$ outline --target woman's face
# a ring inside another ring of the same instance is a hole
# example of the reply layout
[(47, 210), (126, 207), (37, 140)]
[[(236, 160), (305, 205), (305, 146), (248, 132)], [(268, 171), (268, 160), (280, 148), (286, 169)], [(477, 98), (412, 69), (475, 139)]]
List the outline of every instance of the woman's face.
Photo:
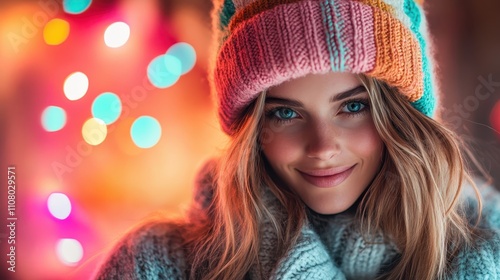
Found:
[(353, 73), (331, 73), (325, 74), (313, 74), (297, 79), (285, 82), (268, 90), (265, 105), (265, 121), (260, 137), (263, 153), (280, 180), (294, 191), (315, 212), (323, 214), (334, 214), (342, 212), (352, 206), (369, 185), (380, 168), (384, 145), (375, 128), (369, 108), (369, 96), (358, 77)]

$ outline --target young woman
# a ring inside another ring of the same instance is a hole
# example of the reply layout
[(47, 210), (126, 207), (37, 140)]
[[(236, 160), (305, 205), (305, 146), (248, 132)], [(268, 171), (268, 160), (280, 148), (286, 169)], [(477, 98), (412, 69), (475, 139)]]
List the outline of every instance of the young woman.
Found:
[(212, 80), (217, 98), (222, 129), (232, 137), (228, 147), (220, 157), (207, 163), (198, 176), (194, 203), (183, 221), (151, 222), (131, 232), (117, 245), (97, 274), (98, 279), (456, 279), (500, 279), (500, 195), (488, 186), (476, 187), (469, 173), (456, 135), (433, 118), (436, 114), (436, 88), (433, 82), (424, 17), (421, 8), (411, 1), (342, 1), (296, 0), (266, 1), (226, 0), (215, 3), (214, 22), (219, 37)]

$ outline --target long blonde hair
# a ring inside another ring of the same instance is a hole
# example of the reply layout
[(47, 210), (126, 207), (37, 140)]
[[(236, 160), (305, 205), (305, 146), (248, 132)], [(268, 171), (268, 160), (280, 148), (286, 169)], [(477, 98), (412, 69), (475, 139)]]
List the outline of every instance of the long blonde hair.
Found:
[[(262, 127), (265, 93), (262, 93), (248, 109), (238, 126), (237, 132), (233, 135), (229, 146), (218, 161), (211, 184), (215, 185), (212, 202), (205, 211), (210, 212), (210, 218), (203, 221), (196, 221), (188, 233), (186, 243), (192, 254), (188, 256), (192, 261), (190, 279), (243, 279), (253, 265), (257, 265), (257, 273), (261, 272), (258, 256), (260, 245), (260, 227), (265, 219), (269, 221), (277, 239), (275, 258), (283, 256), (299, 236), (300, 230), (306, 219), (303, 203), (287, 189), (279, 188), (269, 176), (258, 145), (260, 128)], [(269, 189), (278, 199), (286, 215), (295, 219), (281, 218), (273, 213), (263, 201), (262, 194), (263, 185)], [(254, 275), (262, 279), (263, 275)]]
[(467, 170), (461, 150), (465, 148), (454, 133), (436, 121), (423, 115), (411, 106), (407, 100), (394, 89), (375, 79), (361, 76), (362, 81), (369, 93), (373, 120), (379, 134), (386, 145), (385, 159), (380, 171), (360, 203), (359, 213), (362, 227), (367, 230), (379, 229), (393, 240), (401, 251), (401, 256), (395, 267), (382, 278), (386, 279), (440, 279), (445, 276), (453, 259), (462, 247), (471, 245), (473, 231), (459, 202), (459, 196), (465, 179), (474, 187), (480, 206), (481, 201), (476, 188)]
[[(389, 279), (431, 279), (442, 278), (448, 269), (447, 265), (462, 247), (470, 244), (472, 231), (457, 202), (464, 178), (474, 185), (465, 169), (457, 138), (452, 132), (437, 122), (422, 115), (392, 88), (372, 78), (360, 76), (370, 95), (373, 120), (380, 136), (386, 145), (385, 159), (378, 174), (360, 202), (357, 213), (364, 231), (379, 230), (392, 239), (401, 251), (401, 257), (395, 266), (383, 277)], [(306, 207), (300, 199), (285, 187), (278, 187), (271, 177), (259, 147), (259, 137), (263, 124), (265, 93), (262, 93), (248, 109), (240, 121), (227, 149), (218, 162), (211, 182), (214, 186), (212, 200), (206, 211), (210, 216), (191, 223), (185, 236), (190, 266), (190, 279), (243, 279), (254, 264), (261, 271), (258, 256), (261, 241), (259, 230), (263, 220), (271, 221), (273, 233), (278, 237), (276, 247), (276, 260), (283, 256), (296, 241), (300, 234), (300, 229), (307, 220)], [(274, 215), (263, 202), (262, 187), (269, 188), (278, 199), (286, 214), (282, 216)]]

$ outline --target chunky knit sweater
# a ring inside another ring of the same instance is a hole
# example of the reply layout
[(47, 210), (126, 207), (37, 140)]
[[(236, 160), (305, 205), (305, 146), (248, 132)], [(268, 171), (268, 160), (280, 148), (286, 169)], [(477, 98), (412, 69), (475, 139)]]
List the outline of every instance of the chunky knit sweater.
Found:
[[(253, 268), (246, 275), (251, 279), (258, 279), (262, 276), (266, 279), (305, 279), (309, 280), (342, 279), (373, 279), (391, 267), (398, 258), (399, 254), (397, 247), (380, 236), (373, 236), (368, 242), (362, 237), (358, 224), (352, 215), (345, 213), (329, 216), (313, 217), (303, 226), (299, 240), (282, 259), (276, 259), (273, 246), (276, 236), (272, 234), (270, 222), (264, 221), (261, 230), (262, 242), (259, 254), (262, 271), (258, 272)], [(143, 226), (126, 235), (115, 247), (97, 272), (96, 279), (188, 279), (188, 266), (186, 262), (186, 253), (182, 245), (182, 233), (173, 224), (166, 222), (155, 222)], [(490, 233), (477, 239), (474, 247), (463, 249), (455, 259), (447, 279), (467, 280), (486, 279), (500, 279), (500, 194), (490, 187), (482, 187), (481, 191), (485, 202), (480, 226)], [(197, 183), (194, 208), (195, 212), (205, 209), (211, 198), (212, 186), (208, 183), (207, 176), (201, 176)], [(473, 194), (472, 189), (464, 189), (463, 202), (468, 204), (469, 216), (472, 220), (477, 213), (477, 206), (472, 198)], [(280, 211), (278, 200), (268, 191), (264, 191), (264, 201), (274, 211)], [(206, 167), (205, 172), (211, 169)]]

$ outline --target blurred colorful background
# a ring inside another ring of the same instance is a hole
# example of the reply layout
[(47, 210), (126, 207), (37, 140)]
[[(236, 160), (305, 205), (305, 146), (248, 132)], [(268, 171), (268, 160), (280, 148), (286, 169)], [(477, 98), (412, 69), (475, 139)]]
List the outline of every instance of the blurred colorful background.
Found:
[[(201, 164), (218, 153), (225, 145), (227, 138), (220, 130), (207, 80), (210, 39), (210, 0), (26, 0), (10, 1), (2, 0), (0, 4), (0, 147), (2, 173), (0, 195), (0, 279), (89, 279), (111, 246), (129, 229), (145, 218), (159, 214), (173, 216), (181, 214), (190, 202), (194, 177)], [(459, 6), (452, 0), (426, 1), (431, 32), (435, 35), (435, 50), (442, 90), (443, 119), (470, 145), (479, 160), (496, 181), (500, 180), (500, 40), (499, 1), (491, 0), (480, 1), (462, 0)], [(15, 239), (15, 272), (10, 271), (12, 255), (10, 247)], [(16, 184), (15, 199), (8, 197), (8, 185)], [(15, 181), (8, 182), (8, 167), (15, 172)], [(15, 231), (7, 227), (15, 220)]]

